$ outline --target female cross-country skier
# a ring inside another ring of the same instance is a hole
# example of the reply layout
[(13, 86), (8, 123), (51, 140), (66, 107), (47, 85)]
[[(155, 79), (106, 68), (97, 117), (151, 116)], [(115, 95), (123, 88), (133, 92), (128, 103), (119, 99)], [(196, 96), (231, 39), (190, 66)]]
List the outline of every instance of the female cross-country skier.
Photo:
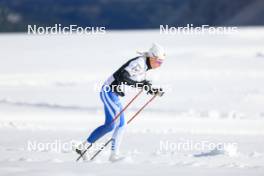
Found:
[(115, 161), (125, 158), (119, 155), (119, 148), (121, 140), (122, 132), (124, 130), (125, 124), (124, 113), (122, 113), (117, 120), (112, 123), (112, 121), (118, 113), (122, 110), (122, 106), (119, 100), (119, 96), (123, 97), (125, 95), (120, 86), (123, 84), (139, 88), (144, 88), (150, 95), (162, 93), (162, 88), (153, 88), (150, 82), (146, 78), (146, 72), (151, 69), (159, 68), (163, 62), (165, 58), (165, 52), (162, 46), (154, 44), (147, 52), (139, 53), (141, 55), (129, 60), (108, 78), (101, 88), (100, 97), (104, 105), (105, 119), (104, 124), (95, 129), (90, 135), (85, 142), (80, 145), (76, 150), (77, 153), (80, 154), (86, 149), (88, 145), (92, 144), (107, 133), (113, 131), (112, 139), (112, 143), (111, 154), (109, 160), (111, 161)]

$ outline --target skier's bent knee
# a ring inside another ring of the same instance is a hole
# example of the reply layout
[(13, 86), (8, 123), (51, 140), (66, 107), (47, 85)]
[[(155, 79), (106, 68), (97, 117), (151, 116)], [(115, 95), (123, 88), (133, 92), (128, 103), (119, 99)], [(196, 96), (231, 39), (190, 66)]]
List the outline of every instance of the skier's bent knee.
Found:
[(106, 124), (106, 127), (108, 132), (112, 131), (115, 127), (115, 124), (113, 123), (109, 124)]

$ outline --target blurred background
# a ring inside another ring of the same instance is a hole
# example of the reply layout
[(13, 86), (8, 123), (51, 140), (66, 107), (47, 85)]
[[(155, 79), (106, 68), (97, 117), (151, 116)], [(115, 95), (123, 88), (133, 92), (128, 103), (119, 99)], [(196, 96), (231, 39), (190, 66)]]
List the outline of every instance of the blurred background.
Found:
[(212, 26), (222, 26), (226, 25), (241, 26), (255, 26), (264, 25), (264, 0), (219, 0), (215, 1), (209, 0), (0, 0), (0, 32), (9, 32), (26, 31), (28, 24), (44, 26), (53, 26), (55, 23), (64, 25), (75, 24), (79, 26), (104, 26), (108, 29), (142, 29), (159, 28), (159, 25), (164, 24), (175, 26), (184, 26), (187, 24), (193, 24), (197, 26), (205, 24)]

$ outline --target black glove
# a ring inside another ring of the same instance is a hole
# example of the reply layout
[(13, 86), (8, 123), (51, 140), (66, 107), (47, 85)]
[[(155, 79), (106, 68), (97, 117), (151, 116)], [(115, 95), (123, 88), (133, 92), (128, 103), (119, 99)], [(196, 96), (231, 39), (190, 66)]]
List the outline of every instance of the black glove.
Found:
[(125, 95), (124, 92), (118, 92), (120, 91), (117, 92), (115, 93), (122, 97), (126, 96)]
[(126, 96), (125, 95), (120, 86), (114, 86), (114, 92), (118, 95), (122, 97)]
[(147, 94), (156, 95), (156, 94), (160, 96), (163, 96), (164, 92), (165, 93), (162, 88), (151, 88), (147, 93)]

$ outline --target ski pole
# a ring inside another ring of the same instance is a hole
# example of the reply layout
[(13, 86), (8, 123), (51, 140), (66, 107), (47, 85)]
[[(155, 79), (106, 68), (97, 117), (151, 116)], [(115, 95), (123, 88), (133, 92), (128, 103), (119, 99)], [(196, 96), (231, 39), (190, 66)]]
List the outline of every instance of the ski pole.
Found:
[(80, 154), (80, 155), (76, 160), (77, 163), (83, 156), (92, 146), (92, 144), (90, 144), (85, 150), (84, 152)]
[[(132, 116), (127, 123), (128, 125), (143, 109), (152, 101), (153, 101), (158, 94), (156, 94), (146, 103)], [(108, 140), (96, 153), (92, 156), (90, 160), (92, 161), (109, 143), (113, 140), (112, 138)]]
[(131, 117), (127, 123), (128, 124), (142, 111), (150, 102), (154, 100), (154, 98), (159, 94), (155, 94), (146, 104), (143, 105), (145, 106), (143, 106), (138, 110), (136, 114), (133, 114), (135, 115)]
[(141, 89), (133, 99), (119, 112), (112, 121), (111, 124), (118, 118), (119, 118), (119, 117), (129, 106), (143, 91), (143, 89)]
[[(119, 112), (111, 122), (109, 125), (111, 125), (116, 119), (117, 121), (117, 119), (129, 106), (143, 91), (143, 89), (142, 89), (135, 95), (137, 96), (134, 96), (126, 106)], [(90, 147), (91, 149), (92, 144), (91, 144), (84, 150), (86, 151), (82, 151), (84, 152), (80, 154), (80, 156), (75, 160), (78, 162), (88, 150)]]

